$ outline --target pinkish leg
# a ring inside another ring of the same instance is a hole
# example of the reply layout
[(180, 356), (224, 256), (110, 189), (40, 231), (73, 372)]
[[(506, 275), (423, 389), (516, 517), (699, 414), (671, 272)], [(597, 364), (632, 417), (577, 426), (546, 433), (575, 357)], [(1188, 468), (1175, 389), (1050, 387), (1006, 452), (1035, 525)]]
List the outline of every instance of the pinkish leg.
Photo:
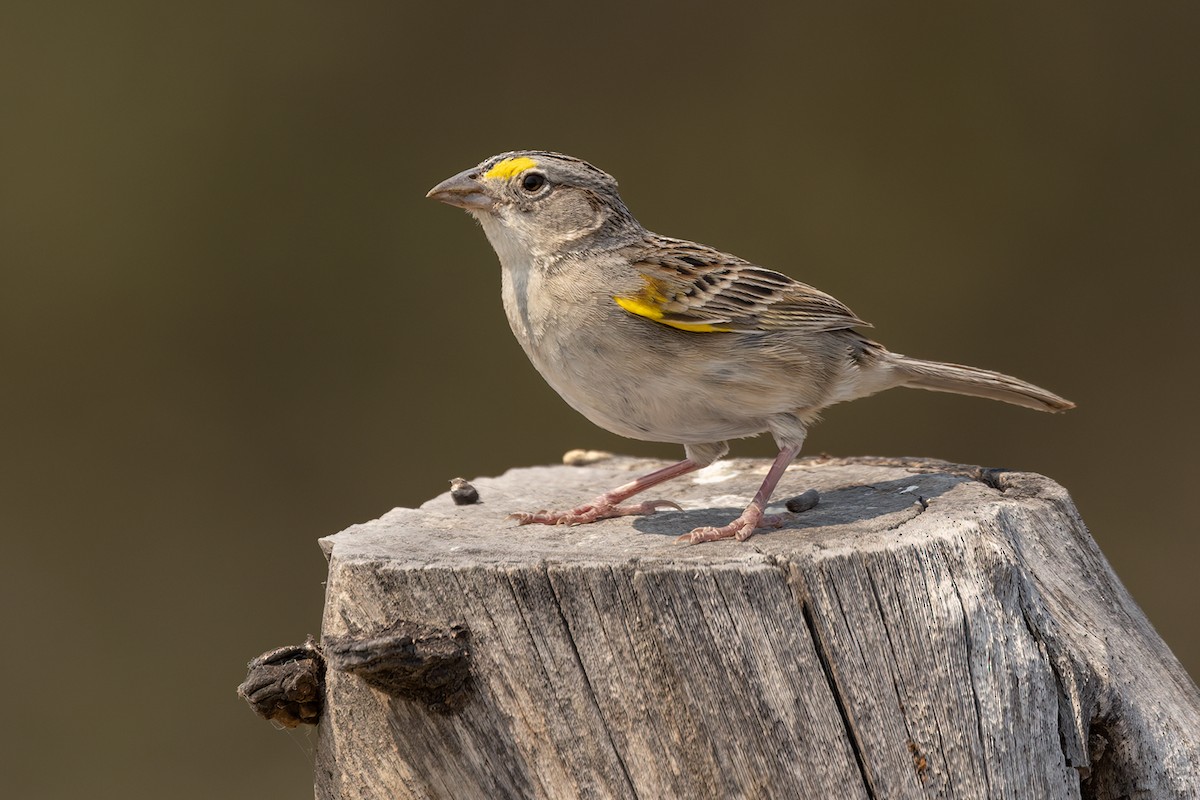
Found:
[(779, 517), (763, 515), (775, 488), (787, 467), (799, 453), (801, 444), (782, 449), (773, 462), (764, 480), (750, 504), (737, 519), (722, 527), (704, 527), (698, 528), (678, 538), (677, 542), (694, 544), (728, 538), (734, 538), (741, 542), (751, 536), (758, 527), (779, 527), (782, 523)]
[(624, 516), (653, 514), (659, 508), (671, 508), (682, 510), (678, 504), (668, 500), (652, 500), (633, 505), (623, 506), (619, 504), (634, 495), (667, 481), (699, 469), (699, 465), (690, 459), (685, 459), (677, 463), (655, 471), (616, 488), (598, 497), (591, 502), (566, 512), (541, 511), (534, 513), (517, 512), (508, 516), (522, 525), (533, 523), (573, 525), (587, 523), (602, 519)]

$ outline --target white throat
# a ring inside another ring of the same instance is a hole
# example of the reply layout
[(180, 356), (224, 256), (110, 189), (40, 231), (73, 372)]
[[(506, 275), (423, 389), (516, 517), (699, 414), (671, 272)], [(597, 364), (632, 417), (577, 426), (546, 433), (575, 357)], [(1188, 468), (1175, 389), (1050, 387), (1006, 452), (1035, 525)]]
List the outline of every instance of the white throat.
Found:
[(531, 358), (536, 357), (529, 345), (534, 334), (534, 325), (530, 315), (529, 301), (530, 283), (532, 279), (533, 254), (527, 244), (502, 221), (488, 213), (481, 213), (477, 217), (501, 264), (502, 279), (501, 284), (503, 306), (514, 334)]

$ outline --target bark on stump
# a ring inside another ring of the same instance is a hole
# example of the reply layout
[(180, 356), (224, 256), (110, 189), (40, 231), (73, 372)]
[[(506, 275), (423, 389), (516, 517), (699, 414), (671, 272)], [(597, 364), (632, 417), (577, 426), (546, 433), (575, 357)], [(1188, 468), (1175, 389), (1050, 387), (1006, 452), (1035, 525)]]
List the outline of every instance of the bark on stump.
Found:
[(325, 712), (319, 727), (316, 785), (319, 798), (1151, 798), (1200, 796), (1200, 693), (1121, 584), (1089, 535), (1066, 491), (1046, 477), (917, 460), (802, 460), (791, 468), (778, 489), (778, 503), (812, 486), (821, 491), (819, 506), (747, 541), (685, 547), (674, 536), (700, 525), (723, 524), (740, 511), (767, 470), (765, 461), (734, 460), (663, 488), (687, 510), (576, 527), (512, 526), (509, 511), (572, 506), (653, 466), (654, 462), (618, 459), (591, 466), (518, 469), (474, 482), (483, 502), (457, 507), (446, 493), (417, 509), (400, 509), (321, 541), (330, 561), (323, 639), (329, 661)]

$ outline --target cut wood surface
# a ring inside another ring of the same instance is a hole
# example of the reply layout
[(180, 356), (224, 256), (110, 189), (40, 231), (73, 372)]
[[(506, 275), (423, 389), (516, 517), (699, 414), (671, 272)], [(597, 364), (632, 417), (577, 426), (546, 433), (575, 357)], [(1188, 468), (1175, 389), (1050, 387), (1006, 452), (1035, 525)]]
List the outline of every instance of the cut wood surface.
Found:
[[(1192, 798), (1200, 796), (1200, 692), (1112, 572), (1063, 488), (1045, 477), (919, 460), (805, 459), (790, 467), (777, 492), (778, 503), (811, 487), (821, 492), (818, 506), (746, 541), (679, 546), (674, 537), (700, 525), (723, 524), (740, 512), (766, 473), (767, 461), (729, 460), (650, 493), (678, 501), (685, 509), (576, 527), (514, 526), (507, 513), (574, 506), (659, 463), (621, 458), (590, 466), (526, 468), (472, 481), (483, 502), (457, 507), (447, 494), (321, 540), (330, 562), (322, 641), (368, 664), (374, 642), (402, 643), (405, 671), (428, 651), (466, 655), (470, 677), (444, 702), (384, 690), (390, 683), (330, 666), (317, 750), (318, 798)], [(421, 675), (439, 674), (439, 664), (429, 661)], [(438, 650), (438, 629), (454, 642)]]

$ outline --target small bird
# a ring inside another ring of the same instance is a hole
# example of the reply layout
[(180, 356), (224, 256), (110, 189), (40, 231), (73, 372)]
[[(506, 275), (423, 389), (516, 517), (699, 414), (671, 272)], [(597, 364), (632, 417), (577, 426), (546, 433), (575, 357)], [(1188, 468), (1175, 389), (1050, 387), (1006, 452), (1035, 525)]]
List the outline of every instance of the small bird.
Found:
[(870, 326), (834, 297), (789, 277), (705, 245), (651, 233), (638, 223), (620, 198), (616, 179), (585, 161), (555, 152), (524, 150), (499, 154), (436, 185), (426, 196), (468, 211), (481, 225), (501, 264), (503, 303), (512, 331), (537, 370), (565, 401), (598, 426), (629, 438), (683, 444), (684, 460), (640, 477), (569, 511), (513, 514), (518, 523), (577, 524), (680, 506), (664, 499), (624, 505), (636, 494), (710, 464), (728, 453), (728, 440), (770, 432), (780, 450), (750, 505), (727, 526), (696, 528), (679, 540), (694, 543), (730, 538), (745, 540), (759, 527), (779, 527), (781, 520), (764, 514), (777, 483), (801, 449), (808, 430), (825, 407), (900, 386), (986, 397), (1042, 411), (1061, 412), (1075, 405), (1046, 390), (998, 372), (907, 357), (887, 350), (855, 329)]

